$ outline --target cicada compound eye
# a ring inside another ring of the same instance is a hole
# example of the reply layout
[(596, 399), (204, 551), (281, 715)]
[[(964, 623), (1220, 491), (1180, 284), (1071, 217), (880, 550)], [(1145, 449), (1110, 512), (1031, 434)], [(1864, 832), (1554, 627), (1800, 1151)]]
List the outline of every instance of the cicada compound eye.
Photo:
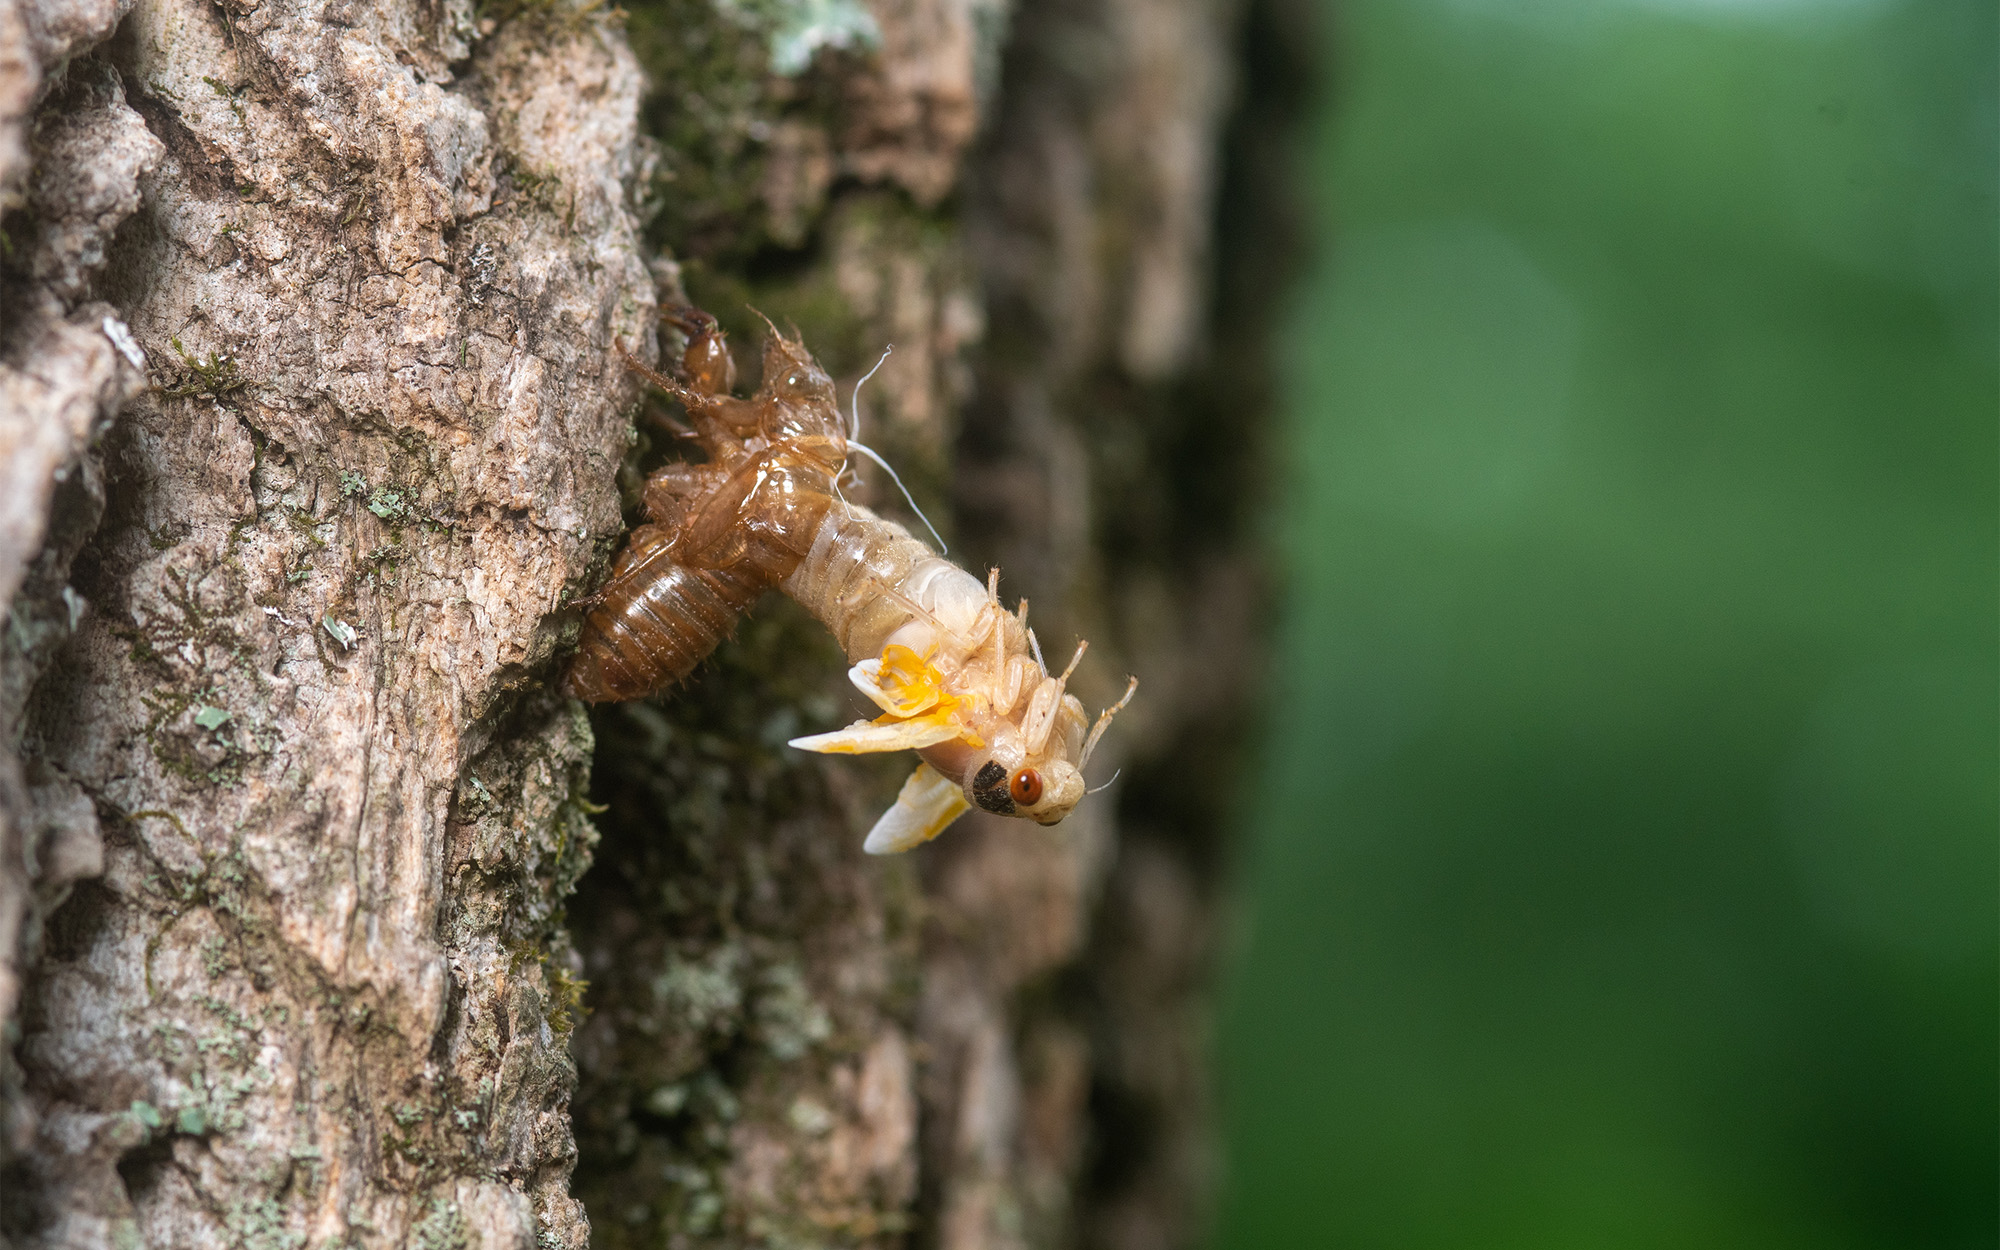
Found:
[(1032, 806), (1041, 800), (1044, 790), (1043, 780), (1038, 771), (1029, 767), (1023, 767), (1012, 774), (1009, 780), (1009, 796), (1020, 806)]

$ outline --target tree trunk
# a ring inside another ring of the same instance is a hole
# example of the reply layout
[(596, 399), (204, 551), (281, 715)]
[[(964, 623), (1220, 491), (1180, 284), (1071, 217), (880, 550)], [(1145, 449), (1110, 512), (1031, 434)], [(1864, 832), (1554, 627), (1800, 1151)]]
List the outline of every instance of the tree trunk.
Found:
[[(635, 5), (309, 0), (0, 1), (0, 604), (0, 1244), (22, 1246), (1173, 1245), (1196, 1239), (1208, 1173), (1200, 1022), (1234, 749), (1255, 671), (1256, 572), (1244, 523), (1262, 415), (1263, 263), (1287, 251), (1266, 159), (1292, 79), (1274, 71), (1237, 93), (1246, 18), (1238, 0), (902, 0)], [(759, 310), (792, 322), (847, 390), (888, 342), (896, 349), (861, 400), (865, 426), (971, 566), (997, 561), (1051, 643), (1092, 638), (1079, 692), (1102, 704), (1133, 670), (1146, 684), (1107, 748), (1127, 777), (1055, 830), (975, 816), (912, 857), (868, 860), (859, 836), (899, 782), (897, 767), (799, 756), (783, 740), (851, 717), (832, 643), (791, 604), (767, 601), (686, 690), (590, 713), (554, 690), (577, 616), (564, 605), (603, 576), (653, 449), (616, 347), (653, 358), (657, 301), (692, 297), (722, 316), (750, 364)], [(1223, 126), (1236, 99), (1246, 164), (1221, 165)], [(1251, 233), (1255, 245), (1214, 244), (1218, 206)], [(1253, 33), (1296, 21), (1252, 0)]]

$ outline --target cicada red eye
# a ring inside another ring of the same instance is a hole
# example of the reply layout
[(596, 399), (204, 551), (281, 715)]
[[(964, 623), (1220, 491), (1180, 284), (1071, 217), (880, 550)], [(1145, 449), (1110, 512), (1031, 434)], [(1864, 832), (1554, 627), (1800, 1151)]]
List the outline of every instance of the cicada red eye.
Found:
[(1016, 803), (1023, 806), (1032, 806), (1039, 801), (1043, 793), (1043, 782), (1038, 772), (1032, 768), (1022, 768), (1013, 773), (1009, 782), (1009, 795)]

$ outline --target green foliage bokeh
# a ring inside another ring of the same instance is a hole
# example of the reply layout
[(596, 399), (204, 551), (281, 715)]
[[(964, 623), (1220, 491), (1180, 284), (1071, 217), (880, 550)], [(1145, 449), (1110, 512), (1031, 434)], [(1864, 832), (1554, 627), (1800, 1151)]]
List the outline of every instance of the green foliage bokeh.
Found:
[(1220, 1044), (1228, 1145), (1219, 1244), (1226, 1247), (1994, 1247), (1996, 1240), (1996, 874), (1996, 555), (2000, 350), (1996, 350), (1995, 10), (1976, 0), (1347, 0), (1330, 14), (1335, 87), (1314, 147), (1322, 258), (1300, 290), (1286, 362), (1292, 477), (1279, 528), (1289, 588), (1259, 769), (1241, 807), (1250, 835)]

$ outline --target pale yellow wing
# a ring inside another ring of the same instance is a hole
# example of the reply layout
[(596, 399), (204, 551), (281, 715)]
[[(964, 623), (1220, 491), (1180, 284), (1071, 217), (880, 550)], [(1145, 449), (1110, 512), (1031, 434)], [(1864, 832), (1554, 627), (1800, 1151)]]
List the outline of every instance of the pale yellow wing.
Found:
[(789, 742), (791, 747), (822, 753), (856, 754), (918, 749), (951, 741), (963, 735), (964, 729), (949, 714), (888, 723), (859, 721), (841, 730), (794, 739)]
[(864, 843), (864, 850), (870, 854), (891, 854), (904, 852), (936, 837), (970, 807), (960, 787), (924, 763), (915, 770), (902, 787), (896, 802), (875, 824)]

